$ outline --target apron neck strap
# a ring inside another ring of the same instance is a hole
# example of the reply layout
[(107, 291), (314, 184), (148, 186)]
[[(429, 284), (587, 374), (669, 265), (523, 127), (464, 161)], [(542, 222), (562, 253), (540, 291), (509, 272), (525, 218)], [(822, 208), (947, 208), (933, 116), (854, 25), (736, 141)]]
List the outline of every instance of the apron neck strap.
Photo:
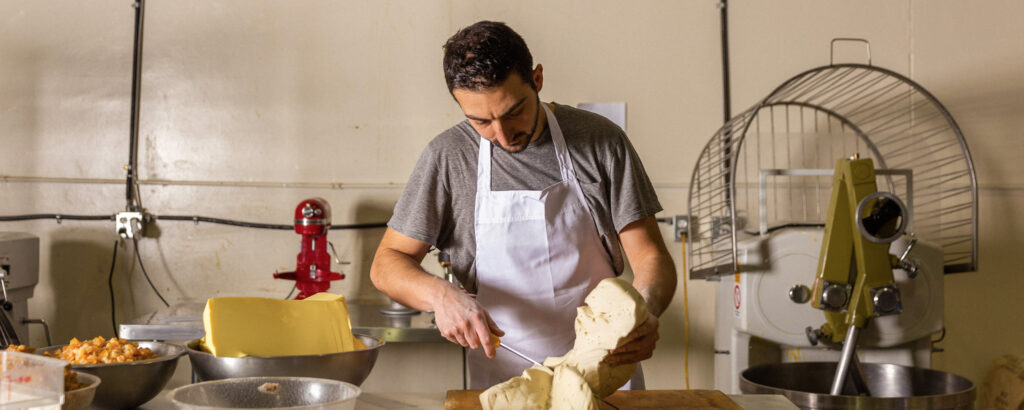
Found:
[(545, 112), (553, 144), (554, 144), (556, 156), (558, 162), (561, 175), (563, 181), (576, 180), (576, 175), (573, 166), (561, 128), (551, 109), (545, 103), (540, 103)]

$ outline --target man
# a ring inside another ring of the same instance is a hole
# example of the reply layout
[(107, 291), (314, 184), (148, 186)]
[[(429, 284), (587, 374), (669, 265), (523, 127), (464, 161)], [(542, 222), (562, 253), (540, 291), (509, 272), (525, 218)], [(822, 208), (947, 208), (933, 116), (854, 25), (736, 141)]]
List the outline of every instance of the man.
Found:
[[(535, 66), (524, 39), (503, 23), (483, 21), (459, 31), (445, 43), (443, 64), (448, 88), (467, 119), (435, 137), (423, 152), (397, 205), (371, 266), (371, 278), (376, 287), (398, 302), (423, 311), (433, 311), (442, 336), (470, 349), (471, 389), (482, 389), (520, 374), (530, 363), (493, 347), (492, 335), (502, 336), (502, 342), (538, 360), (565, 354), (573, 345), (575, 309), (599, 281), (623, 272), (623, 249), (634, 273), (633, 285), (646, 300), (651, 314), (630, 336), (630, 341), (614, 351), (606, 360), (614, 364), (638, 362), (651, 357), (658, 335), (658, 317), (671, 301), (676, 285), (675, 270), (653, 215), (662, 209), (641, 163), (622, 130), (603, 117), (563, 105), (540, 102), (539, 93), (543, 86), (542, 65)], [(432, 245), (450, 254), (456, 277), (475, 297), (422, 269), (420, 263)], [(629, 387), (643, 389), (640, 367)]]

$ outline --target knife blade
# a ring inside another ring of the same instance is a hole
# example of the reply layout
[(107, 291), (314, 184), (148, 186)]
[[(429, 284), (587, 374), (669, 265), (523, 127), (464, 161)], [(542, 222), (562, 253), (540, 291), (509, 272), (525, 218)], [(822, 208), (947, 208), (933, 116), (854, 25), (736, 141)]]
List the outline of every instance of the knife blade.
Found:
[(521, 358), (534, 364), (540, 366), (544, 366), (539, 362), (509, 346), (501, 342), (499, 337), (493, 334), (492, 335), (493, 343), (496, 348), (503, 348), (508, 351)]
[(517, 356), (534, 364), (534, 365), (543, 366), (542, 364), (520, 352), (504, 344), (499, 344), (499, 348), (503, 348)]

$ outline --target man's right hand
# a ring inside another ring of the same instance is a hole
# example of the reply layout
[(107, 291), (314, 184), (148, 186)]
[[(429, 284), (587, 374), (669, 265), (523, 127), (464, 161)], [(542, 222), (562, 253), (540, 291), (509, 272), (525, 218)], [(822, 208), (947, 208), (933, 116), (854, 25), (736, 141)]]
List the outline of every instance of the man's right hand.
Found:
[(405, 305), (423, 311), (432, 309), (435, 313), (435, 323), (444, 337), (460, 345), (476, 349), (483, 346), (488, 357), (495, 357), (495, 349), (491, 343), (491, 332), (503, 336), (504, 332), (498, 328), (484, 308), (462, 290), (450, 283), (425, 271), (420, 264), (429, 249), (429, 244), (406, 236), (390, 228), (387, 228), (375, 255), (370, 271), (370, 276), (375, 286), (394, 300)]
[(492, 333), (502, 337), (505, 333), (493, 322), (488, 313), (476, 300), (453, 285), (444, 286), (440, 296), (433, 305), (435, 317), (435, 322), (442, 336), (453, 342), (465, 347), (475, 349), (483, 347), (487, 357), (494, 358), (496, 353), (491, 338)]

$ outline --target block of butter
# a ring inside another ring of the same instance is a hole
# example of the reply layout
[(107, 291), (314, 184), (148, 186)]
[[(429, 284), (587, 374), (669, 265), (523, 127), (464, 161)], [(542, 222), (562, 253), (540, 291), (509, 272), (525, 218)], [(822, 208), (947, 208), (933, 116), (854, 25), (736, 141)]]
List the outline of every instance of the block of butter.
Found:
[(218, 297), (208, 299), (203, 316), (206, 335), (202, 343), (204, 348), (217, 357), (314, 355), (349, 351), (366, 347), (357, 345), (352, 334), (348, 310), (343, 296), (326, 293), (318, 293), (304, 300), (287, 300), (253, 297)]

